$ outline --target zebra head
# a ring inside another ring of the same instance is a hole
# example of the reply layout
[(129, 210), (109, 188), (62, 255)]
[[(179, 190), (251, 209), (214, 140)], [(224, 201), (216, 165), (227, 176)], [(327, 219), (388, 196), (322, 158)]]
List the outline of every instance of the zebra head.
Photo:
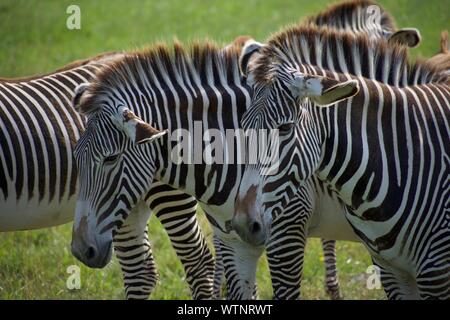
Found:
[(100, 268), (105, 266), (111, 258), (113, 234), (126, 218), (132, 209), (149, 189), (152, 182), (155, 170), (150, 164), (154, 163), (154, 154), (151, 142), (164, 135), (167, 131), (159, 131), (139, 118), (125, 105), (113, 99), (102, 100), (102, 95), (96, 96), (90, 93), (89, 86), (83, 84), (75, 90), (74, 105), (79, 112), (87, 116), (86, 130), (79, 139), (74, 151), (74, 156), (77, 164), (79, 181), (79, 191), (73, 228), (72, 247), (72, 252), (77, 258), (88, 266)]
[[(391, 44), (395, 43), (409, 47), (417, 47), (421, 42), (421, 35), (418, 29), (414, 28), (408, 28), (396, 29), (394, 19), (380, 6), (369, 1), (362, 1), (358, 3), (356, 0), (354, 3), (354, 11), (351, 20), (346, 27), (346, 29), (356, 33), (360, 32), (367, 33), (367, 35), (373, 39), (383, 38)], [(349, 17), (344, 14), (340, 19), (348, 19)], [(339, 8), (339, 4), (335, 6)]]
[[(297, 193), (302, 182), (311, 177), (318, 167), (321, 157), (322, 131), (315, 119), (323, 107), (328, 107), (353, 96), (360, 90), (357, 80), (340, 81), (309, 73), (307, 67), (290, 64), (275, 62), (264, 57), (272, 50), (268, 45), (261, 46), (259, 50), (255, 50), (255, 44), (249, 44), (241, 54), (241, 69), (247, 79), (248, 84), (253, 87), (254, 93), (251, 103), (241, 121), (242, 129), (263, 130), (279, 130), (278, 168), (276, 172), (265, 173), (266, 168), (256, 165), (251, 166), (247, 165), (244, 173), (237, 198), (237, 204), (248, 199), (260, 199), (246, 204), (248, 210), (262, 211), (261, 215), (268, 219), (275, 219), (278, 214), (282, 212), (292, 197)], [(236, 208), (243, 207), (236, 204)]]
[(410, 47), (416, 47), (421, 41), (420, 31), (415, 28), (409, 28), (397, 29), (394, 18), (379, 4), (370, 0), (349, 0), (332, 4), (317, 14), (306, 18), (305, 22), (309, 24), (350, 31), (357, 34), (362, 33), (373, 39), (378, 39), (382, 38), (391, 43), (396, 43)]

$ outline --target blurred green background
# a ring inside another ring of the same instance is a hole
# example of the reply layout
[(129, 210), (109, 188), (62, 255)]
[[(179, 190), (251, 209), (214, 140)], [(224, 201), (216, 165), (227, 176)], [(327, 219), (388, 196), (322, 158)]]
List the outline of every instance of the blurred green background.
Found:
[[(153, 0), (149, 1), (137, 0), (117, 1), (107, 0), (87, 1), (75, 0), (0, 0), (0, 77), (15, 77), (49, 72), (74, 60), (81, 59), (106, 51), (141, 48), (157, 41), (171, 41), (175, 37), (183, 41), (208, 38), (224, 44), (233, 40), (236, 36), (246, 34), (262, 41), (285, 25), (298, 22), (304, 16), (316, 13), (334, 1), (324, 0), (207, 0)], [(70, 253), (70, 239), (71, 223), (64, 226), (35, 231), (7, 233), (0, 233), (0, 299), (124, 299), (121, 271), (116, 259), (103, 270), (91, 270), (81, 265)], [(394, 16), (399, 27), (417, 27), (420, 31), (424, 40), (419, 47), (412, 50), (414, 56), (429, 57), (438, 51), (440, 30), (450, 29), (450, 0), (404, 0), (388, 1), (378, 1)], [(150, 236), (154, 249), (154, 254), (160, 274), (160, 282), (151, 299), (190, 299), (190, 294), (184, 279), (184, 272), (159, 222), (153, 216), (150, 222)], [(347, 299), (385, 299), (383, 290), (367, 290), (365, 269), (371, 264), (369, 256), (361, 244), (339, 242), (337, 249), (342, 295)], [(327, 299), (324, 289), (324, 268), (320, 240), (308, 241), (302, 295), (305, 299)], [(260, 298), (272, 298), (271, 286), (265, 257), (258, 268), (258, 279)], [(81, 267), (82, 289), (75, 291), (66, 289), (67, 267), (74, 264)], [(81, 7), (81, 30), (70, 30), (66, 29), (67, 7), (75, 3)], [(211, 238), (211, 233), (203, 215), (199, 213), (205, 233)]]

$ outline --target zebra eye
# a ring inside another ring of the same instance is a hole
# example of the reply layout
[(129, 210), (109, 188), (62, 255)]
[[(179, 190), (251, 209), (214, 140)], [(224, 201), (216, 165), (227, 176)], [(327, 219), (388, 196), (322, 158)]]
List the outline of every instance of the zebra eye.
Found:
[(120, 154), (115, 154), (108, 156), (104, 158), (104, 164), (111, 164), (115, 162), (119, 158)]
[(294, 127), (294, 123), (292, 122), (288, 123), (285, 123), (279, 126), (278, 128), (280, 132), (280, 133), (284, 134), (282, 133), (289, 133), (292, 128)]

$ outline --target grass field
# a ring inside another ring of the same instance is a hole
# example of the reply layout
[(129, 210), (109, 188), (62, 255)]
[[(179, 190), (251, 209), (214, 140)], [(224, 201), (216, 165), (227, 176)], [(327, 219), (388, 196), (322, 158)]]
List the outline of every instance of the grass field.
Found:
[[(0, 0), (0, 77), (13, 77), (48, 72), (73, 60), (84, 58), (105, 51), (139, 48), (160, 40), (172, 40), (174, 36), (183, 41), (209, 38), (225, 44), (241, 34), (248, 34), (261, 41), (284, 25), (297, 22), (302, 17), (316, 12), (332, 1), (322, 0), (248, 0), (244, 2), (240, 0), (192, 0), (145, 1), (134, 0), (120, 1)], [(81, 265), (70, 253), (70, 236), (71, 224), (44, 230), (0, 234), (0, 299), (124, 299), (120, 268), (116, 260), (103, 270), (91, 270)], [(388, 1), (379, 1), (396, 18), (399, 27), (417, 27), (422, 33), (423, 43), (413, 51), (415, 55), (427, 57), (435, 53), (439, 46), (439, 34), (442, 29), (450, 29), (450, 0), (404, 0)], [(182, 298), (189, 299), (189, 291), (183, 279), (184, 273), (164, 231), (156, 219), (152, 218), (150, 222), (150, 234), (154, 247), (154, 253), (160, 273), (160, 283), (151, 298), (157, 299)], [(359, 244), (340, 242), (337, 249), (342, 293), (346, 299), (385, 299), (383, 290), (366, 290), (365, 270), (371, 263), (365, 249)], [(302, 295), (308, 299), (327, 299), (323, 287), (324, 268), (320, 242), (312, 239), (308, 244)], [(266, 260), (262, 259), (258, 271), (260, 298), (270, 298), (272, 295)], [(67, 30), (66, 25), (66, 8), (71, 4), (78, 4), (81, 9), (81, 30)], [(81, 266), (82, 286), (80, 290), (70, 291), (66, 288), (67, 268), (71, 265)], [(201, 215), (205, 233), (210, 237), (211, 232)]]

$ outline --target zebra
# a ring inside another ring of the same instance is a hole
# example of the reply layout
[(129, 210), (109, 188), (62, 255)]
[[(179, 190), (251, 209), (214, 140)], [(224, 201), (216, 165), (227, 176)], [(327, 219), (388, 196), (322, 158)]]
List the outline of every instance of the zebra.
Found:
[[(360, 43), (354, 35), (343, 36), (331, 30), (299, 27), (285, 30), (272, 37), (249, 62), (247, 77), (254, 91), (252, 104), (241, 121), (243, 128), (280, 128), (280, 172), (270, 176), (261, 176), (258, 166), (247, 166), (242, 179), (247, 181), (240, 189), (237, 202), (245, 201), (249, 211), (259, 210), (262, 216), (276, 217), (309, 179), (314, 176), (334, 192), (344, 204), (344, 213), (352, 228), (370, 252), (374, 264), (378, 266), (385, 291), (389, 299), (434, 298), (450, 299), (450, 228), (448, 222), (449, 200), (449, 136), (450, 104), (449, 79), (444, 72), (420, 61), (410, 65), (400, 47), (395, 46), (388, 50), (380, 50), (380, 43), (367, 40)], [(334, 56), (333, 63), (325, 69), (324, 60)], [(306, 42), (310, 44), (308, 53), (303, 49)], [(377, 74), (385, 81), (375, 81)]]
[[(374, 39), (384, 39), (390, 43), (396, 43), (411, 47), (417, 46), (421, 40), (420, 32), (414, 28), (397, 29), (395, 21), (381, 6), (371, 1), (361, 0), (349, 0), (332, 5), (320, 13), (306, 18), (301, 23), (350, 31), (357, 34), (365, 34)], [(304, 204), (301, 196), (291, 203), (287, 214), (278, 216), (278, 221), (274, 221), (273, 225), (280, 224), (285, 228), (273, 228), (281, 233), (277, 236), (272, 236), (278, 241), (272, 240), (277, 246), (268, 245), (268, 259), (271, 272), (275, 298), (286, 299), (294, 299), (299, 297), (300, 280), (301, 270), (293, 269), (293, 265), (302, 265), (301, 261), (297, 263), (299, 257), (291, 250), (291, 256), (287, 256), (284, 252), (285, 261), (279, 258), (280, 254), (283, 250), (279, 245), (284, 242), (289, 250), (283, 249), (287, 252), (292, 248), (292, 241), (288, 239), (283, 239), (283, 233), (297, 233), (300, 227), (290, 219), (298, 213), (297, 207), (303, 208)], [(338, 283), (336, 263), (335, 241), (322, 239), (322, 243), (326, 273), (326, 291), (332, 299), (341, 299)], [(221, 265), (221, 255), (217, 251), (220, 246), (220, 240), (215, 238), (214, 241), (217, 255), (219, 259), (216, 259), (215, 296), (219, 294), (224, 269)], [(357, 240), (343, 221), (339, 224), (344, 231), (345, 236), (338, 239), (347, 240)], [(235, 39), (242, 45), (256, 43), (250, 36), (245, 36)], [(320, 195), (322, 188), (317, 188), (316, 204), (320, 199), (326, 202), (333, 194)], [(329, 208), (330, 210), (341, 211), (340, 204)], [(288, 228), (282, 217), (291, 222)], [(332, 229), (324, 233), (324, 237), (331, 234)], [(320, 219), (321, 224), (325, 223), (325, 219)], [(288, 266), (283, 269), (282, 265)], [(314, 233), (314, 229), (309, 231)]]
[[(122, 57), (124, 53), (106, 53), (92, 58), (72, 63), (49, 74), (25, 78), (0, 80), (0, 231), (28, 230), (59, 225), (72, 221), (75, 205), (77, 183), (75, 166), (72, 156), (73, 147), (84, 128), (85, 119), (79, 116), (70, 105), (76, 85), (90, 81), (103, 64)], [(114, 239), (115, 251), (123, 273), (126, 297), (130, 299), (138, 299), (147, 298), (155, 285), (158, 277), (147, 232), (147, 226), (141, 223), (140, 217), (148, 218), (151, 209), (161, 221), (169, 235), (173, 245), (185, 268), (188, 282), (194, 298), (212, 298), (212, 286), (213, 259), (196, 219), (197, 202), (194, 198), (156, 181), (145, 198), (146, 203), (137, 207), (118, 231)]]
[[(364, 0), (350, 0), (331, 5), (320, 13), (306, 18), (301, 23), (305, 25), (320, 26), (342, 30), (350, 31), (354, 33), (366, 35), (373, 39), (385, 39), (390, 44), (395, 43), (404, 45), (410, 47), (416, 47), (421, 41), (420, 31), (415, 28), (409, 28), (397, 29), (395, 20), (384, 8), (375, 2)], [(326, 291), (332, 299), (341, 299), (338, 283), (336, 263), (335, 241), (322, 239), (322, 244), (324, 255), (324, 260), (326, 271)], [(297, 276), (291, 289), (283, 288), (283, 286), (275, 285), (275, 296), (278, 296), (294, 298), (298, 296), (298, 290), (300, 281)], [(329, 199), (333, 199), (336, 195), (324, 193), (325, 189), (315, 186), (316, 202), (319, 206), (320, 201), (330, 202)], [(344, 231), (344, 237), (341, 233), (337, 239), (356, 241), (353, 233), (349, 230), (347, 225), (341, 221), (339, 224)], [(286, 257), (286, 263), (291, 272), (275, 272), (279, 275), (292, 274), (292, 267), (299, 257)], [(283, 232), (287, 231), (281, 229), (279, 236), (272, 236), (279, 241), (271, 240), (275, 243), (287, 243), (287, 248), (292, 248), (292, 241), (283, 240)], [(330, 210), (341, 211), (340, 204), (331, 204)], [(291, 202), (289, 207), (296, 206), (304, 207), (304, 203), (298, 204)], [(314, 234), (314, 228), (309, 225), (309, 234)], [(291, 230), (298, 229), (297, 225), (291, 223)], [(286, 280), (276, 282), (285, 284), (290, 281)], [(297, 201), (304, 202), (301, 197), (297, 197)], [(326, 223), (326, 219), (321, 219), (321, 224)], [(329, 236), (332, 231), (330, 230), (324, 234)], [(274, 258), (269, 256), (269, 261), (273, 261)], [(280, 263), (278, 258), (277, 262), (273, 262), (275, 265)], [(294, 271), (299, 275), (301, 275), (301, 271)], [(278, 219), (282, 219), (283, 215), (279, 215)], [(272, 278), (276, 278), (275, 274)]]
[(318, 14), (306, 18), (304, 22), (310, 24), (321, 27), (327, 27), (342, 30), (351, 31), (355, 33), (364, 33), (375, 39), (384, 38), (390, 43), (401, 44), (410, 47), (415, 47), (419, 45), (421, 41), (420, 31), (415, 28), (407, 28), (397, 29), (395, 21), (393, 18), (382, 6), (375, 2), (367, 0), (349, 0), (330, 5), (324, 10)]

